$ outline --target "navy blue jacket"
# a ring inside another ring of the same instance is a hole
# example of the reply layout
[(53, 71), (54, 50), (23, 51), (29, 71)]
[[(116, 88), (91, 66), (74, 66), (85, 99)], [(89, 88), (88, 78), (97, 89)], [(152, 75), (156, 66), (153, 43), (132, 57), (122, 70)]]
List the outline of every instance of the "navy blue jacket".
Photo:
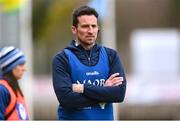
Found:
[[(91, 106), (95, 105), (100, 102), (121, 102), (124, 100), (126, 89), (126, 80), (124, 70), (117, 52), (115, 50), (108, 48), (104, 47), (108, 55), (109, 59), (110, 71), (109, 76), (115, 73), (120, 73), (120, 76), (124, 78), (124, 79), (123, 83), (119, 86), (109, 87), (102, 87), (86, 84), (84, 84), (84, 90), (83, 94), (77, 93), (72, 91), (72, 85), (70, 72), (68, 64), (69, 62), (68, 58), (65, 53), (64, 51), (59, 52), (53, 59), (52, 67), (53, 85), (57, 98), (59, 102), (62, 107), (71, 108), (79, 108)], [(86, 50), (80, 45), (76, 46), (74, 39), (71, 44), (67, 47), (65, 48), (71, 50), (83, 64), (90, 66), (94, 65), (98, 62), (99, 52), (101, 45), (97, 44), (95, 44), (93, 48), (90, 50)]]

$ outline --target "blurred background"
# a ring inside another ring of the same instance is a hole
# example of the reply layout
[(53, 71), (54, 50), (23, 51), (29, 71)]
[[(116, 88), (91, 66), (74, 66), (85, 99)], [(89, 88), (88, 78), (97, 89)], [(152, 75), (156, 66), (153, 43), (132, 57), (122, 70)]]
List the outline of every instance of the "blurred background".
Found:
[(58, 102), (54, 93), (51, 75), (51, 64), (53, 56), (67, 45), (68, 45), (73, 38), (71, 31), (71, 14), (74, 9), (81, 5), (88, 5), (94, 7), (100, 14), (99, 22), (101, 29), (98, 39), (98, 42), (106, 46), (116, 49), (119, 53), (126, 72), (127, 80), (127, 90), (125, 100), (122, 104), (115, 104), (115, 115), (116, 119), (156, 119), (173, 120), (180, 119), (180, 92), (180, 65), (180, 0), (93, 0), (0, 0), (0, 47), (9, 45), (13, 45), (22, 49), (27, 57), (27, 64), (28, 70), (21, 81), (21, 86), (25, 93), (30, 109), (31, 119), (38, 120), (57, 120), (57, 110)]

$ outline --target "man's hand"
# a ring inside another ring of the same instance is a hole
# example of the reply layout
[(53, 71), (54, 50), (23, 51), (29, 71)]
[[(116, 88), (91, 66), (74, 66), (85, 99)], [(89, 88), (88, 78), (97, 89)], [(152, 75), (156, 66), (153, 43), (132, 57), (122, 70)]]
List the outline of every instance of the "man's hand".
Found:
[(84, 92), (84, 85), (82, 84), (72, 84), (72, 88), (73, 92), (82, 93)]
[(118, 86), (122, 84), (123, 78), (124, 77), (119, 77), (119, 73), (115, 73), (111, 75), (106, 81), (104, 86)]

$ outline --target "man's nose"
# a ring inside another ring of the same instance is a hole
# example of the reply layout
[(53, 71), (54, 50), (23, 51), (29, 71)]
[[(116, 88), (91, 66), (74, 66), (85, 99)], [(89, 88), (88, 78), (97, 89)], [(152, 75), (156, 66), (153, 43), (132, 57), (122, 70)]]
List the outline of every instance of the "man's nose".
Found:
[(94, 32), (93, 31), (93, 27), (89, 26), (88, 31), (90, 33)]

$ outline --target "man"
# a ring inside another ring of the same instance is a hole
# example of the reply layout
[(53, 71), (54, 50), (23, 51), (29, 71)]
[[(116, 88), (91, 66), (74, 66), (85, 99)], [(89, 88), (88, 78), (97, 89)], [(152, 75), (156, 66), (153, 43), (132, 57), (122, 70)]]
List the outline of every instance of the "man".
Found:
[(121, 102), (124, 100), (126, 88), (126, 80), (123, 68), (118, 55), (116, 51), (112, 49), (102, 46), (96, 43), (96, 41), (99, 29), (98, 22), (98, 13), (94, 9), (87, 6), (81, 6), (73, 12), (72, 32), (75, 36), (75, 38), (70, 45), (60, 52), (54, 57), (52, 66), (53, 80), (53, 84), (56, 95), (58, 100), (60, 104), (58, 108), (58, 115), (60, 120), (113, 120), (113, 111), (112, 102)]

